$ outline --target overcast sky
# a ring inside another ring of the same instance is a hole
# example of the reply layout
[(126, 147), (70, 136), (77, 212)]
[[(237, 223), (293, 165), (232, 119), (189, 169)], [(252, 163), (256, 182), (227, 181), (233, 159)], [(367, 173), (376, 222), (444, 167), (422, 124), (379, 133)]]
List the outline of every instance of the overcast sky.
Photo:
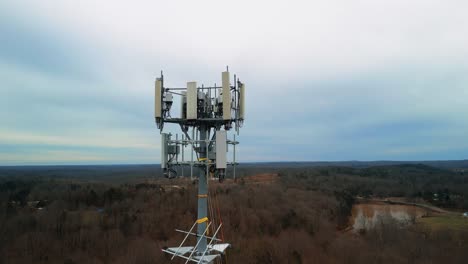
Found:
[(25, 1), (0, 1), (0, 165), (160, 163), (160, 135), (154, 123), (153, 110), (154, 79), (163, 69), (167, 86), (184, 86), (187, 81), (209, 84), (221, 82), (221, 73), (226, 66), (246, 83), (247, 95), (246, 120), (239, 137), (240, 161), (408, 160), (468, 159), (468, 1), (394, 0), (242, 1)]

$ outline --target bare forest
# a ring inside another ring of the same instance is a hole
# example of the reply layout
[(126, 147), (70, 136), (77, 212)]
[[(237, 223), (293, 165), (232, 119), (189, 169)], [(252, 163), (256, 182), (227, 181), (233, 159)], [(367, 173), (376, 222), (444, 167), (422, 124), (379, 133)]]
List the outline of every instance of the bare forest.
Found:
[[(413, 224), (404, 226), (391, 219), (382, 219), (372, 229), (355, 232), (350, 229), (353, 206), (367, 200), (395, 199), (411, 203), (425, 204), (458, 214), (468, 210), (468, 175), (457, 169), (442, 169), (419, 164), (374, 166), (361, 168), (337, 166), (295, 166), (284, 164), (280, 166), (247, 166), (240, 169), (237, 180), (228, 179), (223, 183), (210, 181), (209, 203), (216, 206), (217, 212), (213, 212), (213, 221), (224, 223), (222, 237), (233, 245), (221, 262), (226, 263), (465, 263), (468, 258), (468, 225), (459, 224), (431, 226), (415, 219)], [(174, 229), (188, 229), (196, 217), (196, 182), (186, 178), (170, 180), (161, 178), (154, 167), (92, 167), (39, 169), (35, 168), (19, 169), (5, 167), (0, 169), (0, 263), (103, 263), (180, 263), (176, 260), (172, 261), (159, 249), (180, 243), (183, 236)], [(436, 212), (423, 216), (428, 219)]]

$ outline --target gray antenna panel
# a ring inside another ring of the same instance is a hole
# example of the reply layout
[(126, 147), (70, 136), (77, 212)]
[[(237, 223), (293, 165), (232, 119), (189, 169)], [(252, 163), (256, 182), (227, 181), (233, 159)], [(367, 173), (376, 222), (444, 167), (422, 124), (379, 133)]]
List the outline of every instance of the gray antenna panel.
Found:
[(226, 140), (227, 142), (227, 136), (226, 131), (216, 131), (216, 168), (219, 169), (225, 169), (227, 166), (227, 145)]
[(167, 166), (167, 161), (168, 153), (167, 149), (168, 143), (168, 139), (169, 135), (166, 133), (161, 133), (161, 168), (165, 169)]
[(187, 85), (187, 92), (186, 96), (187, 104), (187, 119), (197, 119), (197, 83), (195, 82), (188, 82)]
[(181, 117), (182, 119), (186, 119), (186, 115), (187, 99), (187, 93), (186, 91), (182, 91), (181, 94), (181, 109), (180, 107)]
[(239, 101), (239, 117), (240, 119), (244, 119), (245, 111), (245, 84), (242, 83), (239, 88), (239, 92), (240, 96)]
[(230, 120), (231, 118), (231, 101), (230, 82), (229, 78), (230, 79), (229, 73), (229, 71), (222, 72), (222, 91), (223, 111), (223, 119), (226, 120)]
[(157, 118), (161, 118), (162, 116), (162, 82), (160, 78), (157, 78), (155, 82), (155, 117)]

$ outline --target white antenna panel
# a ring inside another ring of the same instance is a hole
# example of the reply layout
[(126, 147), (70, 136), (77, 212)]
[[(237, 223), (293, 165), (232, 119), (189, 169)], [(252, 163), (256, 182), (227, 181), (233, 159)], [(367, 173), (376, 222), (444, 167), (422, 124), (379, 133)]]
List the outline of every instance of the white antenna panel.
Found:
[(226, 131), (216, 131), (216, 168), (219, 169), (225, 169), (227, 164), (227, 145), (226, 140), (227, 142), (227, 136)]
[(157, 78), (155, 82), (155, 117), (157, 118), (161, 118), (162, 112), (162, 82), (160, 78)]
[(226, 120), (230, 120), (231, 118), (231, 101), (230, 82), (229, 78), (230, 79), (229, 73), (227, 70), (226, 72), (222, 72), (222, 92), (223, 112), (223, 119)]
[(188, 82), (187, 85), (187, 93), (186, 97), (187, 103), (187, 119), (197, 119), (197, 83), (195, 82)]

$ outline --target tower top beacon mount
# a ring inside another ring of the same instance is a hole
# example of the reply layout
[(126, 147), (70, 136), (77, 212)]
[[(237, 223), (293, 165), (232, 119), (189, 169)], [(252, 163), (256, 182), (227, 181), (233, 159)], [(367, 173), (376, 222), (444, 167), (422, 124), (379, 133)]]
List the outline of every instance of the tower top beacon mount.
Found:
[[(236, 159), (236, 145), (240, 143), (236, 141), (235, 134), (239, 134), (239, 130), (242, 126), (245, 118), (245, 84), (234, 74), (232, 84), (228, 67), (221, 75), (221, 87), (215, 84), (211, 86), (199, 85), (194, 81), (187, 82), (185, 87), (165, 87), (163, 73), (155, 81), (155, 122), (161, 132), (161, 167), (166, 178), (173, 178), (184, 175), (184, 168), (190, 167), (190, 178), (198, 178), (198, 216), (189, 231), (175, 230), (186, 235), (179, 247), (170, 247), (161, 250), (175, 257), (184, 258), (186, 262), (205, 263), (211, 263), (217, 258), (225, 254), (225, 250), (231, 245), (216, 237), (222, 226), (222, 222), (216, 222), (213, 215), (208, 215), (208, 203), (210, 202), (208, 192), (208, 179), (218, 179), (221, 183), (226, 175), (227, 165), (233, 166), (233, 175), (235, 179)], [(182, 133), (181, 138), (176, 134), (174, 139), (172, 133), (162, 133), (166, 124), (178, 124)], [(196, 246), (183, 246), (191, 234), (196, 237)], [(233, 157), (231, 162), (227, 160), (228, 145), (233, 145)], [(227, 136), (229, 131), (236, 131), (231, 141)], [(192, 232), (196, 226), (198, 232)], [(188, 153), (191, 160), (186, 159)], [(176, 104), (180, 106), (174, 108)], [(208, 236), (210, 232), (212, 236)]]

